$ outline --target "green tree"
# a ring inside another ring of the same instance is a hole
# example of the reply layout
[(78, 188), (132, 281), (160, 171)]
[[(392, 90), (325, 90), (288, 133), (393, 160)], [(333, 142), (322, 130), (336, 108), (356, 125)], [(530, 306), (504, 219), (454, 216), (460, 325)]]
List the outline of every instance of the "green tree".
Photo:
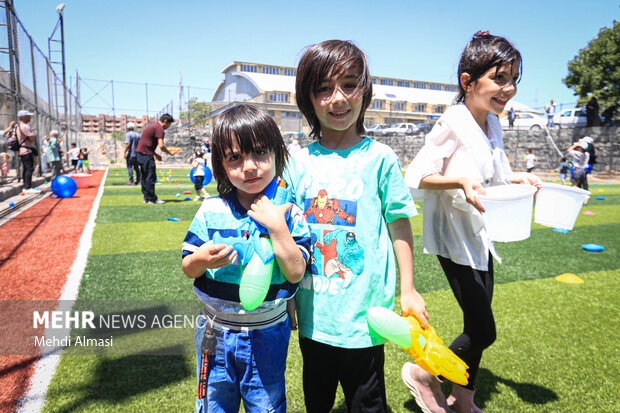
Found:
[(587, 95), (591, 94), (596, 97), (601, 108), (605, 108), (614, 105), (620, 104), (620, 22), (615, 21), (612, 28), (603, 27), (599, 32), (598, 38), (593, 39), (586, 47), (580, 50), (578, 55), (568, 63), (569, 74), (563, 81), (568, 87), (574, 90), (575, 95), (579, 96), (579, 104), (585, 104), (589, 98)]
[(188, 110), (183, 112), (182, 112), (180, 116), (183, 122), (190, 121), (192, 126), (205, 126), (208, 116), (212, 110), (212, 106), (204, 101), (198, 101), (198, 98), (194, 97), (189, 99), (188, 106)]

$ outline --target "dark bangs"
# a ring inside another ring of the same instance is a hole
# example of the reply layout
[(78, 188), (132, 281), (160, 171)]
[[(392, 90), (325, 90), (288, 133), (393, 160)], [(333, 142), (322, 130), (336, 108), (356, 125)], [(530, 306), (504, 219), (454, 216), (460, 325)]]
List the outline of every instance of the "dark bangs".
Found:
[(233, 187), (228, 178), (223, 163), (227, 151), (231, 151), (234, 146), (238, 145), (242, 153), (249, 153), (261, 150), (273, 153), (276, 167), (276, 177), (280, 177), (284, 169), (287, 152), (279, 129), (273, 118), (260, 108), (246, 104), (240, 104), (221, 113), (216, 120), (211, 141), (213, 174), (218, 183), (217, 189), (221, 197), (233, 191)]
[(327, 79), (340, 77), (347, 71), (353, 69), (359, 69), (360, 75), (357, 81), (357, 89), (362, 92), (363, 97), (360, 115), (356, 122), (356, 132), (362, 136), (365, 132), (363, 123), (365, 112), (372, 100), (372, 83), (365, 56), (359, 48), (349, 41), (337, 40), (328, 40), (307, 48), (298, 65), (296, 80), (296, 99), (298, 107), (308, 122), (311, 130), (310, 136), (316, 139), (320, 138), (320, 124), (313, 107), (311, 99), (321, 82)]
[(455, 99), (455, 103), (462, 103), (465, 99), (466, 92), (460, 80), (461, 74), (466, 73), (470, 75), (470, 83), (477, 81), (485, 72), (494, 67), (498, 70), (505, 64), (513, 65), (515, 61), (519, 61), (519, 78), (517, 82), (520, 81), (522, 73), (522, 58), (520, 53), (512, 43), (505, 38), (500, 36), (495, 36), (487, 33), (482, 35), (477, 33), (464, 49), (459, 63), (457, 80), (459, 89), (458, 95)]

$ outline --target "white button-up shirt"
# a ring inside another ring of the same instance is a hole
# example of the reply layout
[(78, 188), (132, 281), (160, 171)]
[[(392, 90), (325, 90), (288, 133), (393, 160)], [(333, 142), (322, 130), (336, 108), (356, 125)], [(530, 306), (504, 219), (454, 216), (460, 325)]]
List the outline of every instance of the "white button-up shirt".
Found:
[[(503, 148), (503, 132), (497, 116), (490, 113), (487, 118), (488, 128), (488, 137), (475, 121), (469, 110), (463, 103), (447, 109), (426, 138), (425, 144), (410, 165), (405, 176), (405, 182), (409, 188), (417, 189), (421, 180), (425, 177), (436, 173), (443, 176), (466, 177), (475, 182), (480, 182), (484, 187), (510, 183), (512, 172)], [(461, 188), (448, 190), (426, 190), (424, 198), (423, 232), (424, 252), (449, 258), (456, 263), (484, 271), (488, 270), (489, 251), (499, 260), (485, 229), (483, 217), (472, 205), (468, 204)]]

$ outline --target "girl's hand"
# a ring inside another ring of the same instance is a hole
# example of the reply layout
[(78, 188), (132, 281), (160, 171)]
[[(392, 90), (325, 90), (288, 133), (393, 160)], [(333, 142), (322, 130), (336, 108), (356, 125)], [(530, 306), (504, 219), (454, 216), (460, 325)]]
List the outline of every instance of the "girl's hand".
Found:
[(525, 172), (514, 173), (512, 180), (511, 179), (512, 183), (521, 184), (526, 184), (533, 185), (539, 188), (542, 183), (541, 179), (537, 176), (531, 173)]
[(468, 178), (462, 177), (460, 183), (465, 195), (467, 202), (476, 208), (480, 213), (484, 213), (486, 210), (480, 199), (478, 198), (477, 194), (483, 195), (486, 193), (484, 187), (478, 182), (473, 182)]
[(400, 299), (400, 303), (402, 311), (402, 316), (412, 316), (416, 318), (420, 323), (423, 327), (427, 328), (429, 326), (428, 321), (430, 317), (426, 309), (426, 305), (424, 300), (420, 294), (415, 290), (414, 290), (406, 294), (402, 294)]
[(234, 260), (237, 255), (237, 252), (233, 250), (232, 246), (224, 244), (214, 244), (210, 241), (200, 246), (197, 251), (192, 254), (194, 258), (200, 260), (200, 263), (203, 264), (205, 269), (214, 269), (223, 267), (230, 264)]
[(248, 215), (253, 219), (262, 225), (271, 233), (274, 231), (284, 230), (288, 231), (288, 227), (285, 220), (285, 215), (292, 205), (290, 202), (283, 205), (275, 205), (264, 195), (262, 195), (255, 200), (248, 211)]

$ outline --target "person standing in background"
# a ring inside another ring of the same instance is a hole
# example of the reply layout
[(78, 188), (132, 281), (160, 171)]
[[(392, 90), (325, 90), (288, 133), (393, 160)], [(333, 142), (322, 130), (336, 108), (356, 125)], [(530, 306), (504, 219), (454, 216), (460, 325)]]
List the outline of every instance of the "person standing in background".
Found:
[(509, 128), (511, 131), (514, 127), (514, 122), (516, 118), (516, 113), (514, 109), (514, 107), (511, 107), (509, 112), (508, 114)]
[(33, 114), (26, 110), (19, 110), (18, 115), (19, 123), (17, 129), (17, 138), (20, 145), (19, 151), (18, 151), (23, 168), (23, 191), (26, 193), (36, 193), (40, 191), (32, 188), (32, 177), (34, 170), (34, 161), (35, 157), (34, 146), (36, 132), (32, 130), (28, 124), (31, 119)]
[(556, 105), (553, 99), (551, 99), (550, 104), (551, 105), (545, 106), (545, 111), (547, 115), (547, 127), (550, 128), (554, 127), (554, 117), (555, 113)]
[(159, 121), (148, 125), (143, 131), (136, 150), (137, 154), (137, 160), (140, 166), (142, 178), (142, 191), (144, 198), (144, 202), (148, 204), (163, 204), (166, 202), (157, 198), (155, 192), (156, 170), (155, 159), (162, 161), (162, 156), (154, 152), (158, 146), (161, 151), (173, 156), (173, 154), (167, 148), (164, 143), (165, 130), (169, 128), (174, 121), (173, 117), (169, 114), (165, 114), (160, 117)]
[(48, 136), (47, 154), (46, 155), (47, 160), (51, 166), (52, 175), (51, 178), (52, 180), (60, 175), (60, 160), (59, 143), (58, 138), (59, 132), (56, 130), (51, 130)]
[(596, 98), (593, 95), (589, 102), (587, 103), (586, 108), (587, 127), (599, 126), (598, 117), (599, 109), (599, 105)]
[[(138, 185), (141, 181), (141, 175), (140, 166), (137, 160), (137, 156), (136, 149), (140, 139), (140, 135), (134, 131), (135, 126), (133, 122), (129, 122), (127, 125), (128, 132), (126, 135), (126, 144), (124, 152), (129, 179), (126, 185)], [(133, 173), (135, 169), (136, 178), (134, 182)]]

